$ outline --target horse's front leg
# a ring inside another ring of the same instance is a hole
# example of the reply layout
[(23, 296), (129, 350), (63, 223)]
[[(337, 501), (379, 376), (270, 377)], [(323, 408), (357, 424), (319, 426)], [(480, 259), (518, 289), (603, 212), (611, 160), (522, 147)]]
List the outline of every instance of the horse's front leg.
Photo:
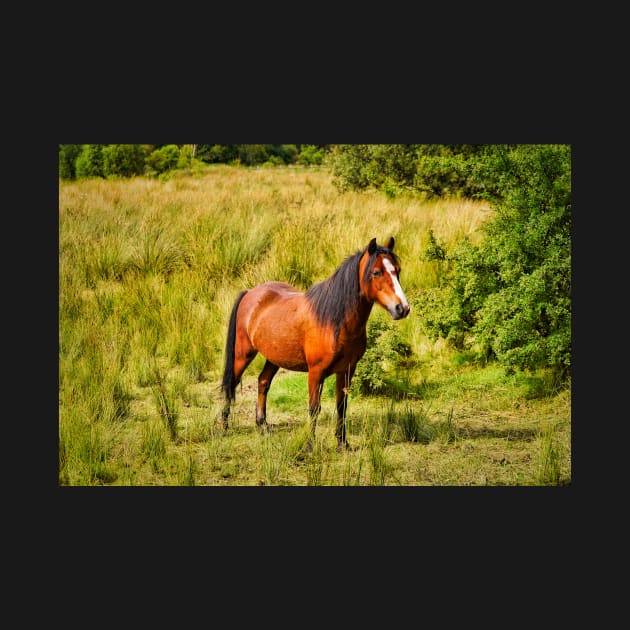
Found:
[(348, 396), (350, 384), (357, 364), (349, 366), (346, 371), (336, 374), (336, 396), (337, 420), (335, 434), (337, 441), (337, 452), (350, 448), (346, 438), (346, 416)]
[(256, 424), (261, 431), (269, 429), (266, 421), (266, 407), (267, 395), (272, 381), (279, 368), (280, 367), (267, 360), (258, 378), (258, 394), (256, 410)]
[(312, 451), (315, 438), (316, 421), (321, 409), (321, 394), (325, 377), (323, 375), (322, 371), (311, 368), (308, 374), (309, 398), (309, 417), (312, 440), (307, 443), (307, 450)]

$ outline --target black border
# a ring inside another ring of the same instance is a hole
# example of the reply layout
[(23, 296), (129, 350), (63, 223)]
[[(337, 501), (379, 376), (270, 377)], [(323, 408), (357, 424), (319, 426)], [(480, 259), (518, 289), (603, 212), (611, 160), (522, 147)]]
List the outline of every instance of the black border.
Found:
[[(39, 336), (52, 365), (46, 371), (47, 395), (38, 399), (37, 424), (50, 430), (40, 461), (46, 463), (39, 477), (46, 480), (46, 497), (60, 539), (71, 547), (78, 541), (115, 539), (125, 547), (133, 541), (142, 547), (146, 539), (158, 540), (168, 526), (178, 532), (178, 544), (190, 550), (207, 547), (219, 551), (227, 542), (230, 552), (241, 558), (263, 548), (303, 558), (329, 558), (331, 568), (371, 552), (437, 556), (449, 548), (469, 556), (498, 549), (518, 554), (524, 564), (530, 561), (526, 553), (555, 547), (563, 561), (566, 547), (562, 542), (573, 524), (582, 484), (586, 482), (581, 459), (584, 455), (573, 440), (572, 485), (563, 487), (406, 488), (59, 488), (57, 479), (58, 353), (57, 290), (58, 230), (56, 204), (57, 142), (152, 142), (156, 141), (238, 143), (244, 142), (375, 143), (572, 143), (577, 164), (584, 155), (574, 147), (575, 120), (567, 115), (570, 81), (552, 67), (512, 63), (509, 70), (492, 66), (484, 56), (467, 55), (463, 70), (455, 75), (449, 65), (434, 65), (425, 47), (423, 61), (397, 72), (394, 63), (368, 68), (359, 63), (345, 64), (326, 50), (317, 64), (311, 63), (295, 85), (292, 71), (276, 76), (273, 56), (262, 62), (255, 58), (222, 71), (222, 62), (208, 63), (193, 83), (190, 71), (170, 82), (171, 74), (148, 70), (135, 81), (131, 70), (117, 83), (115, 69), (108, 68), (104, 81), (76, 82), (67, 73), (59, 79), (58, 92), (68, 95), (61, 105), (62, 116), (49, 131), (53, 136), (44, 178), (50, 187), (37, 187), (44, 219), (37, 218), (37, 231), (42, 235), (37, 277), (52, 290), (46, 294), (46, 317)], [(573, 391), (581, 390), (580, 366), (574, 362)], [(208, 80), (207, 89), (193, 89)], [(574, 413), (582, 402), (573, 400)], [(581, 231), (576, 220), (574, 235)], [(572, 434), (580, 433), (576, 422)]]

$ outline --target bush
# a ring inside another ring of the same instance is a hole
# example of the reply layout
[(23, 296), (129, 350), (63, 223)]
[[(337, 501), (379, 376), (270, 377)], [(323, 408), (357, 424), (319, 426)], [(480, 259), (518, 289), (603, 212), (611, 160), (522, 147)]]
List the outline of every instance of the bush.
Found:
[(334, 145), (331, 151), (330, 159), (335, 185), (341, 191), (352, 189), (381, 188), (387, 185), (391, 191), (393, 182), (401, 187), (410, 187), (413, 183), (416, 171), (417, 159), (417, 145)]
[(81, 151), (81, 145), (77, 144), (59, 144), (59, 162), (58, 166), (59, 172), (59, 178), (66, 180), (74, 180), (76, 177), (76, 170), (75, 163), (77, 158)]
[(182, 169), (187, 169), (192, 168), (194, 161), (193, 149), (193, 145), (189, 144), (185, 144), (178, 150), (178, 158), (175, 167)]
[(308, 166), (315, 165), (321, 165), (324, 159), (325, 153), (323, 149), (319, 148), (315, 145), (302, 145), (296, 161), (302, 165)]
[(446, 289), (428, 294), (421, 307), (428, 331), (450, 340), (459, 349), (475, 346), (481, 357), (495, 357), (508, 369), (534, 370), (541, 367), (549, 367), (562, 378), (569, 375), (571, 360), (571, 150), (569, 145), (522, 145), (512, 149), (504, 145), (491, 148), (470, 173), (485, 189), (484, 195), (495, 204), (496, 218), (485, 226), (485, 239), (476, 248), (464, 240), (450, 257), (455, 263)]
[(379, 314), (375, 314), (368, 320), (367, 329), (367, 345), (366, 352), (358, 363), (352, 383), (352, 387), (357, 387), (361, 393), (373, 395), (383, 393), (387, 387), (386, 374), (393, 367), (397, 366), (403, 359), (411, 354), (410, 346), (403, 341), (399, 326), (393, 326)]
[(269, 158), (270, 154), (269, 150), (272, 145), (254, 144), (245, 144), (243, 145), (239, 145), (237, 156), (241, 163), (248, 166), (265, 163)]
[(263, 164), (264, 167), (268, 167), (281, 166), (285, 165), (285, 163), (281, 157), (276, 155), (272, 155)]
[(197, 147), (196, 158), (206, 163), (229, 163), (238, 158), (238, 145), (200, 144)]
[(145, 162), (147, 166), (158, 174), (160, 174), (177, 167), (180, 151), (177, 145), (169, 144), (153, 151), (146, 157)]
[(95, 144), (87, 144), (82, 147), (81, 152), (77, 158), (76, 163), (76, 177), (80, 179), (97, 177), (104, 178), (103, 145)]
[(487, 145), (429, 145), (380, 144), (376, 145), (333, 145), (330, 158), (335, 184), (340, 190), (374, 188), (381, 190), (390, 196), (406, 191), (413, 191), (422, 193), (429, 197), (452, 195), (460, 195), (470, 197), (477, 196), (484, 192), (489, 183), (487, 179), (479, 179), (475, 177), (474, 164), (483, 159), (487, 150)]
[(283, 144), (281, 145), (272, 145), (271, 150), (271, 154), (281, 159), (282, 163), (287, 164), (291, 164), (295, 162), (297, 158), (298, 152), (297, 148), (295, 144)]
[(112, 144), (103, 146), (103, 169), (105, 177), (131, 177), (135, 175), (140, 175), (144, 173), (146, 154), (143, 145), (133, 144)]

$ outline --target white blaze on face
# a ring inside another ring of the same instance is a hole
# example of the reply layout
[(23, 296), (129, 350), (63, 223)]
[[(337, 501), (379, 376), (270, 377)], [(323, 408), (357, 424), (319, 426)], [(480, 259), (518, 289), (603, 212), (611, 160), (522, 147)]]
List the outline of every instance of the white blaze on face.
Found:
[(401, 303), (404, 307), (408, 307), (408, 303), (405, 295), (399, 283), (395, 267), (389, 259), (383, 258), (383, 266), (385, 270), (389, 275), (392, 281), (394, 288), (396, 296), (399, 298)]

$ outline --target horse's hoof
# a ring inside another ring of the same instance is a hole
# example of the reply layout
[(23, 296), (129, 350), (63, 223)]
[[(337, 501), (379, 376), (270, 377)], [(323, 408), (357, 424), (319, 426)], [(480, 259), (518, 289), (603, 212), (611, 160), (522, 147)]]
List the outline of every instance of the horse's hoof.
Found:
[(339, 442), (336, 448), (336, 452), (340, 453), (344, 451), (349, 451), (353, 450), (349, 443), (347, 442)]
[(312, 453), (313, 451), (313, 445), (310, 439), (305, 443), (304, 450), (307, 453)]

